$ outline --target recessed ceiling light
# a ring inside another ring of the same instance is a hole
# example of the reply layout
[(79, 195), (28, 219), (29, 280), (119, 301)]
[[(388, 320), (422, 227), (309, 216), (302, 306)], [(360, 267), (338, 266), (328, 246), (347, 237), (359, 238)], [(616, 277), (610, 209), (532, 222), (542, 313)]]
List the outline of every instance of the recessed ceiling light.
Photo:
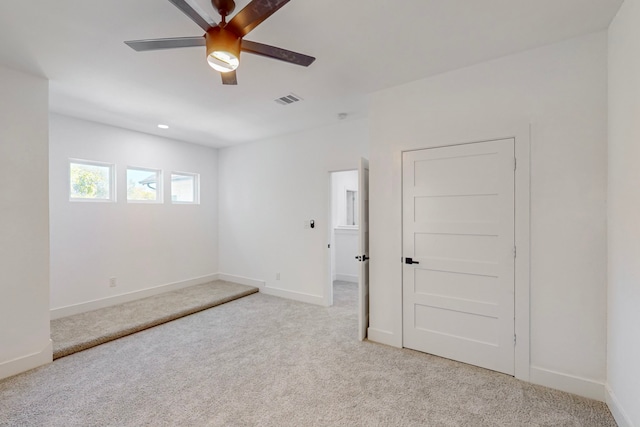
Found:
[(157, 127), (161, 129), (168, 129), (169, 127), (168, 125), (162, 124), (158, 124), (158, 126)]

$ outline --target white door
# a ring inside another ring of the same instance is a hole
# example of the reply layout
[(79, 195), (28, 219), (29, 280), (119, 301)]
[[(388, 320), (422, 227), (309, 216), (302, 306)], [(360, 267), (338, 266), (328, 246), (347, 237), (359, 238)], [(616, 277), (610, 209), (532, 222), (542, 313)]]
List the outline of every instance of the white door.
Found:
[(514, 190), (514, 139), (501, 140), (406, 152), (403, 156), (403, 341), (406, 347), (513, 375), (514, 371)]
[(358, 215), (359, 237), (359, 253), (358, 258), (360, 262), (359, 281), (359, 339), (364, 340), (367, 335), (367, 330), (369, 322), (369, 223), (369, 165), (367, 159), (361, 158), (359, 167), (358, 186)]

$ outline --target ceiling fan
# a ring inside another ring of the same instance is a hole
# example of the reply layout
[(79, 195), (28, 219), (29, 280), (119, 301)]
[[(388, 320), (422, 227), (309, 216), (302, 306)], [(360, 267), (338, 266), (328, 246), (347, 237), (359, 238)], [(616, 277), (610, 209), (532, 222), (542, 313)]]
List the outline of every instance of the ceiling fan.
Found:
[(235, 8), (235, 0), (211, 0), (213, 6), (221, 16), (221, 22), (217, 25), (212, 25), (184, 0), (168, 0), (178, 8), (205, 31), (204, 36), (138, 40), (124, 42), (136, 51), (143, 51), (202, 46), (206, 46), (207, 61), (210, 66), (221, 73), (223, 85), (237, 85), (236, 69), (239, 64), (240, 51), (263, 56), (306, 67), (315, 61), (314, 57), (272, 46), (243, 39), (246, 35), (291, 0), (253, 0), (227, 23), (226, 18)]

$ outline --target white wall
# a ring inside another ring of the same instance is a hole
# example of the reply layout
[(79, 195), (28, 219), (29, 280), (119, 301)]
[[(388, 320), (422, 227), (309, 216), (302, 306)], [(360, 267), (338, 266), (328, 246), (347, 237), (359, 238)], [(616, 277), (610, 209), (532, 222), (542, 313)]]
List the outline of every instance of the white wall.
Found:
[(51, 350), (48, 307), (49, 303), (49, 257), (48, 144), (48, 84), (47, 80), (0, 67), (0, 195), (0, 290), (0, 379), (13, 375), (51, 361)]
[(334, 231), (334, 251), (335, 255), (334, 280), (338, 280), (352, 282), (358, 282), (359, 268), (358, 262), (355, 258), (358, 254), (358, 238), (359, 234), (357, 229), (337, 228)]
[(402, 345), (401, 240), (401, 151), (435, 146), (460, 134), (459, 142), (472, 142), (478, 138), (510, 136), (509, 129), (531, 123), (531, 329), (530, 350), (532, 380), (583, 394), (604, 399), (606, 348), (606, 225), (607, 43), (606, 33), (599, 33), (503, 58), (379, 92), (371, 98), (371, 187), (370, 213), (371, 249), (370, 326), (378, 340), (397, 346)]
[(609, 392), (608, 403), (620, 426), (640, 426), (640, 222), (640, 113), (640, 2), (636, 0), (626, 0), (609, 29), (609, 177), (608, 243), (609, 247), (608, 268), (608, 368), (607, 372)]
[[(360, 156), (367, 157), (368, 137), (368, 121), (360, 119), (344, 121), (332, 126), (222, 149), (219, 154), (220, 204), (220, 272), (266, 282), (267, 292), (318, 304), (328, 304), (329, 265), (328, 254), (330, 212), (329, 207), (330, 171), (345, 170), (357, 168)], [(305, 221), (315, 220), (315, 229), (305, 228)], [(279, 271), (281, 279), (276, 280)]]
[(332, 182), (332, 214), (333, 234), (332, 238), (333, 270), (333, 279), (354, 282), (358, 282), (359, 265), (355, 257), (358, 253), (358, 232), (357, 227), (346, 227), (347, 217), (347, 211), (346, 190), (353, 190), (358, 191), (358, 170), (336, 172), (331, 174)]
[[(51, 305), (54, 317), (123, 301), (123, 293), (136, 298), (150, 293), (134, 293), (142, 290), (175, 283), (192, 284), (206, 280), (208, 276), (217, 272), (217, 151), (214, 149), (59, 115), (51, 115), (50, 160), (51, 246)], [(106, 162), (115, 164), (117, 177), (117, 203), (69, 202), (68, 158), (73, 158)], [(162, 169), (164, 174), (164, 204), (136, 204), (126, 202), (126, 166)], [(200, 205), (175, 205), (170, 203), (170, 171), (200, 173)], [(110, 277), (117, 277), (117, 287), (109, 287)]]

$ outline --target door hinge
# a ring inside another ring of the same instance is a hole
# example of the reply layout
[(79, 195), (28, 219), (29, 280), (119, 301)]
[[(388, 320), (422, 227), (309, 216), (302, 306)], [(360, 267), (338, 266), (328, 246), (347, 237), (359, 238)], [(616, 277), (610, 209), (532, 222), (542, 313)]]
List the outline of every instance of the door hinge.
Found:
[(330, 244), (328, 244), (328, 248), (331, 248)]
[(514, 342), (513, 340), (514, 344), (515, 346), (517, 342), (517, 337), (514, 333)]
[(515, 245), (513, 248), (513, 257), (516, 258), (517, 256), (517, 249)]
[(517, 168), (517, 160), (514, 156), (514, 172)]

